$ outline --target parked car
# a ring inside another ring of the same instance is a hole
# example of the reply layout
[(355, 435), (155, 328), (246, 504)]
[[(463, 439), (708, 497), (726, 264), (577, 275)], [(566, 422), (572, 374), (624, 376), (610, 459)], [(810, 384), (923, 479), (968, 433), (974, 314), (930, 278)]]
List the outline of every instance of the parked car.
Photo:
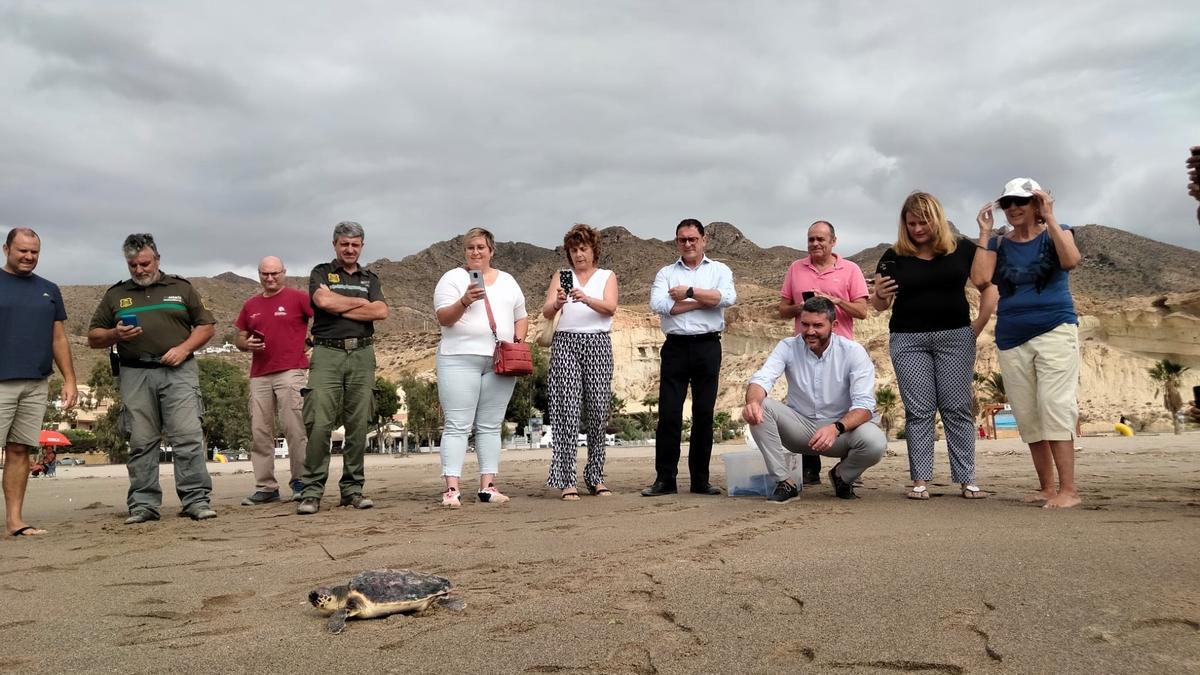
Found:
[(85, 460), (67, 457), (57, 460), (60, 466), (81, 465), (85, 465)]

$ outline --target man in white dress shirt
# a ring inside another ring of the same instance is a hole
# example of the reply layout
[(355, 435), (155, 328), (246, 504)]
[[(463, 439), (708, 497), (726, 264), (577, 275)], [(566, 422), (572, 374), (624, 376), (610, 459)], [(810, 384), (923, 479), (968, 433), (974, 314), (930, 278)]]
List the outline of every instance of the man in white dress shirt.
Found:
[(657, 496), (676, 493), (681, 440), (683, 406), (690, 383), (692, 392), (692, 423), (688, 457), (690, 490), (694, 494), (719, 495), (721, 490), (709, 483), (709, 467), (713, 438), (713, 421), (721, 361), (721, 332), (724, 328), (724, 310), (737, 300), (730, 267), (705, 257), (706, 240), (703, 225), (696, 219), (685, 219), (677, 225), (675, 242), (681, 258), (658, 271), (651, 290), (650, 309), (661, 316), (661, 327), (666, 336), (660, 355), (659, 420), (656, 433), (656, 480), (641, 492), (643, 496)]
[[(865, 349), (853, 340), (834, 334), (836, 313), (834, 304), (821, 296), (805, 301), (800, 314), (800, 330), (797, 335), (780, 341), (764, 365), (751, 379), (747, 387), (743, 415), (777, 485), (769, 501), (781, 504), (799, 496), (800, 488), (788, 471), (786, 452), (842, 458), (828, 473), (838, 498), (848, 499), (856, 498), (852, 485), (864, 471), (880, 461), (886, 449), (886, 437), (874, 422), (874, 367)], [(785, 403), (767, 399), (768, 394), (781, 374), (787, 377), (788, 389)]]

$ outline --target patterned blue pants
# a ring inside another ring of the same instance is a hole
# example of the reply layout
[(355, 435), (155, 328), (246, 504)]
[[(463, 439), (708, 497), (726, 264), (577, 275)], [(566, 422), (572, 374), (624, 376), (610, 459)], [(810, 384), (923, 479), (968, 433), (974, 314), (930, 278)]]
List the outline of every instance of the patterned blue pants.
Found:
[(602, 484), (605, 458), (605, 434), (610, 414), (613, 368), (612, 346), (609, 333), (578, 333), (558, 331), (553, 338), (548, 377), (548, 390), (553, 453), (547, 483), (549, 487), (560, 489), (576, 485), (577, 440), (582, 420), (587, 436), (588, 459), (584, 472), (585, 483), (590, 485)]
[(940, 411), (946, 436), (953, 483), (973, 483), (975, 479), (975, 447), (976, 429), (972, 412), (973, 376), (977, 342), (970, 326), (958, 329), (921, 333), (892, 333), (889, 341), (891, 357), (905, 409), (906, 437), (911, 479), (929, 481), (933, 476), (935, 414)]

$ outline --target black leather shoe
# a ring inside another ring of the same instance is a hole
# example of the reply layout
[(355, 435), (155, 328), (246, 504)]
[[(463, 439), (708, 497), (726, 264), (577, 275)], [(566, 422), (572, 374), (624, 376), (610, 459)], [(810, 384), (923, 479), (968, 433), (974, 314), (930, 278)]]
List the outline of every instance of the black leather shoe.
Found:
[(641, 491), (641, 495), (647, 497), (668, 495), (677, 493), (677, 489), (675, 485), (656, 480), (653, 484)]
[(829, 475), (830, 480), (833, 485), (836, 497), (843, 499), (856, 499), (857, 497), (854, 491), (852, 484), (842, 480), (837, 471), (840, 466), (840, 462), (830, 470)]
[(690, 493), (697, 494), (714, 496), (722, 494), (721, 489), (710, 484), (706, 484), (701, 486), (694, 486), (690, 489)]

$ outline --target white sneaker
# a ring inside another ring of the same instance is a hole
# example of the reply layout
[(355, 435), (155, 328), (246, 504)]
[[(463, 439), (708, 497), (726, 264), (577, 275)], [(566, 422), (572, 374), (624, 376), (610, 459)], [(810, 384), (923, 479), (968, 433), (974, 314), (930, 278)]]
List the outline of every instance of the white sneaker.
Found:
[(461, 507), (460, 494), (459, 490), (455, 488), (451, 488), (442, 494), (441, 506), (449, 508), (457, 508)]
[(477, 497), (480, 502), (496, 504), (503, 503), (509, 501), (509, 497), (501, 493), (493, 486), (491, 484), (486, 488), (478, 492)]

